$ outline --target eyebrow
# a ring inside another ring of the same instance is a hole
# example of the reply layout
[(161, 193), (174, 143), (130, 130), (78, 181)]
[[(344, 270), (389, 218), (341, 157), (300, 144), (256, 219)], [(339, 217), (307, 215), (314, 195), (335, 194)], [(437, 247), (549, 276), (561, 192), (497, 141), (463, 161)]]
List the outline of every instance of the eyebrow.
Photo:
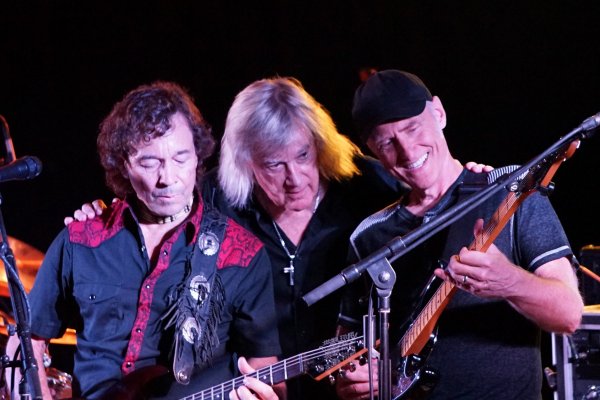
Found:
[(308, 143), (301, 148), (299, 150), (297, 153), (299, 155), (301, 153), (306, 152), (311, 149), (311, 147), (310, 143)]
[[(150, 154), (146, 155), (142, 155), (137, 158), (138, 160), (157, 159), (162, 159), (161, 157)], [(171, 157), (176, 157), (180, 155), (190, 154), (193, 152), (192, 151), (188, 149), (184, 149), (179, 151), (178, 151)]]
[(406, 124), (405, 126), (400, 128), (401, 130), (405, 130), (414, 128), (414, 127), (419, 125), (419, 122), (413, 120)]

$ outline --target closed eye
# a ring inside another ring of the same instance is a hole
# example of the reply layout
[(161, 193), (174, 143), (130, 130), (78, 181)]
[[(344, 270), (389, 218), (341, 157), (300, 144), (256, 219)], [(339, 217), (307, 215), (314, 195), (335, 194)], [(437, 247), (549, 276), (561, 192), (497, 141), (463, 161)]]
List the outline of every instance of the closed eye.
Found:
[(376, 143), (377, 148), (381, 151), (383, 151), (389, 149), (393, 144), (393, 138), (387, 138), (382, 140), (381, 140)]
[(140, 160), (139, 159), (138, 165), (143, 168), (146, 169), (154, 169), (158, 168), (161, 164), (161, 161), (157, 159), (151, 158), (145, 158)]
[(285, 164), (282, 162), (277, 161), (275, 162), (266, 162), (264, 165), (265, 168), (269, 170), (274, 171), (279, 169)]

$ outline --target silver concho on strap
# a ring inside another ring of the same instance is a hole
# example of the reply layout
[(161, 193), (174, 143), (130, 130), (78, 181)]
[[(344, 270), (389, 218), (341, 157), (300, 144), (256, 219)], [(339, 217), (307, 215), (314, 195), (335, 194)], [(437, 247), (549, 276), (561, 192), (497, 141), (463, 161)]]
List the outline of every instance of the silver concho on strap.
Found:
[(199, 303), (203, 303), (210, 294), (211, 289), (209, 283), (207, 279), (204, 275), (200, 274), (193, 277), (190, 282), (189, 287), (190, 293), (192, 298)]
[(190, 344), (194, 344), (196, 338), (200, 338), (202, 335), (201, 329), (196, 320), (192, 317), (188, 317), (182, 325), (181, 330), (183, 338)]
[(214, 233), (210, 232), (202, 232), (198, 238), (198, 246), (204, 255), (209, 256), (215, 255), (219, 249), (219, 242), (217, 237)]

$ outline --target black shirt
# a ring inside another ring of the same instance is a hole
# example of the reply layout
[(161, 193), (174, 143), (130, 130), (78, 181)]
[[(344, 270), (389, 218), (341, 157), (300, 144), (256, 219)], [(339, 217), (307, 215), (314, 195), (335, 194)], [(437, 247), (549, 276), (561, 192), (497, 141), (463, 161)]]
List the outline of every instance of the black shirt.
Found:
[[(346, 265), (349, 236), (362, 219), (395, 200), (405, 189), (399, 182), (388, 174), (378, 162), (370, 158), (362, 157), (355, 160), (362, 174), (342, 182), (329, 182), (329, 187), (307, 227), (298, 248), (280, 231), (288, 251), (292, 254), (296, 253), (294, 278), (295, 284), (291, 287), (289, 275), (282, 270), (289, 265), (289, 258), (280, 243), (271, 218), (257, 202), (252, 202), (247, 209), (241, 210), (230, 208), (216, 184), (216, 170), (207, 174), (203, 187), (205, 201), (211, 201), (222, 212), (230, 216), (261, 239), (265, 245), (271, 261), (280, 340), (284, 357), (289, 357), (318, 347), (321, 342), (334, 336), (339, 308), (341, 291), (334, 293), (310, 307), (303, 302), (302, 296), (342, 270)], [(331, 399), (334, 395), (332, 386), (316, 384), (311, 379), (305, 377), (287, 381), (289, 400), (312, 399)]]

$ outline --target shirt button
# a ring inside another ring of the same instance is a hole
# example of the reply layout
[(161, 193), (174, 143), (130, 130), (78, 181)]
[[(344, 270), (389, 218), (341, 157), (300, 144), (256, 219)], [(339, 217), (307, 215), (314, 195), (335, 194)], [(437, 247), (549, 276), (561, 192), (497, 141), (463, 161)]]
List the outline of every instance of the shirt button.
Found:
[(146, 287), (146, 289), (150, 289), (150, 285), (148, 284), (144, 287)]
[(140, 328), (136, 328), (136, 332), (139, 333), (141, 332), (141, 329)]
[(90, 296), (89, 294), (89, 300), (93, 300), (92, 301), (96, 299), (96, 295), (95, 294), (91, 294)]
[(163, 255), (166, 256), (168, 255), (168, 251), (167, 250), (163, 250)]
[(126, 365), (126, 367), (129, 367), (127, 368), (131, 367), (132, 363), (131, 362), (127, 362)]
[(146, 251), (146, 247), (145, 246), (141, 246), (141, 250), (142, 252)]

